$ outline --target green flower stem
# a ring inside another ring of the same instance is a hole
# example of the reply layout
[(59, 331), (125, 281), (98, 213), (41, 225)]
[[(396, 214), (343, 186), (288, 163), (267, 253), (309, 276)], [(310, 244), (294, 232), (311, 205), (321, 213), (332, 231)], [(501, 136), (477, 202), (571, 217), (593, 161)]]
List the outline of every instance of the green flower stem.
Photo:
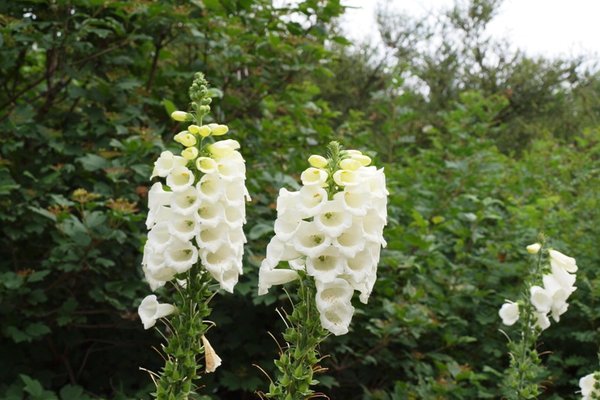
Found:
[(537, 260), (526, 281), (525, 290), (522, 295), (522, 308), (524, 316), (520, 321), (521, 327), (521, 338), (520, 342), (510, 342), (509, 347), (511, 358), (510, 365), (504, 382), (506, 399), (513, 400), (536, 399), (539, 395), (539, 378), (543, 371), (541, 364), (541, 360), (535, 348), (537, 341), (542, 331), (536, 324), (535, 307), (531, 304), (530, 291), (535, 282), (542, 274), (542, 262), (543, 246), (538, 253)]
[(314, 392), (310, 387), (318, 383), (313, 377), (314, 372), (318, 369), (317, 364), (321, 359), (317, 349), (319, 345), (329, 334), (321, 327), (319, 316), (315, 301), (315, 289), (313, 281), (302, 276), (300, 280), (300, 286), (298, 290), (298, 303), (294, 305), (293, 313), (287, 317), (290, 325), (283, 334), (288, 346), (275, 363), (279, 373), (276, 382), (271, 383), (269, 392), (265, 397), (280, 400), (303, 400), (312, 396)]
[(157, 382), (157, 388), (155, 396), (158, 400), (187, 400), (189, 396), (195, 389), (194, 381), (198, 379), (198, 358), (204, 351), (201, 339), (209, 327), (204, 321), (211, 311), (208, 304), (213, 295), (209, 287), (211, 276), (197, 264), (186, 273), (186, 288), (179, 288), (177, 300), (175, 304), (178, 308), (178, 312), (170, 318), (172, 333), (163, 349), (166, 359), (165, 366)]

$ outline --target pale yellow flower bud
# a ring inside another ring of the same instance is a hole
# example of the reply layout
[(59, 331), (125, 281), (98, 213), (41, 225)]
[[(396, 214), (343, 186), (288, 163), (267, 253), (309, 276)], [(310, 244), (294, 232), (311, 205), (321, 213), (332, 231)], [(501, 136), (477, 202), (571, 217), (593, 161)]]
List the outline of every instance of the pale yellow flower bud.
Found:
[(171, 113), (171, 118), (174, 120), (181, 122), (187, 121), (192, 119), (192, 115), (186, 112), (182, 111), (175, 111)]
[(211, 135), (211, 131), (212, 132), (210, 127), (206, 125), (204, 125), (200, 127), (199, 128), (198, 134), (203, 137), (207, 137)]
[(209, 126), (214, 136), (218, 136), (225, 135), (229, 130), (228, 125), (212, 124), (207, 125)]
[(197, 158), (199, 153), (199, 150), (195, 147), (188, 147), (181, 152), (181, 156), (188, 160), (193, 160)]
[(343, 160), (339, 163), (340, 167), (344, 170), (354, 171), (361, 167), (361, 163), (353, 158), (348, 158)]
[(328, 164), (328, 160), (322, 156), (318, 155), (311, 155), (308, 159), (309, 164), (313, 167), (319, 168), (323, 168)]
[(188, 131), (193, 134), (199, 134), (200, 128), (198, 125), (191, 125), (189, 126), (188, 127)]
[(351, 156), (351, 159), (358, 161), (362, 166), (366, 166), (370, 165), (371, 161), (372, 161), (371, 158), (365, 155), (360, 154), (356, 154)]
[(528, 245), (526, 248), (528, 253), (533, 254), (537, 254), (541, 248), (541, 244), (539, 243), (533, 243), (535, 244)]
[(187, 147), (191, 147), (196, 145), (197, 141), (195, 136), (193, 135), (188, 131), (183, 131), (174, 136), (174, 140), (179, 143)]
[(211, 173), (217, 170), (218, 166), (216, 161), (213, 159), (209, 157), (200, 157), (196, 159), (196, 168), (202, 172), (205, 173)]

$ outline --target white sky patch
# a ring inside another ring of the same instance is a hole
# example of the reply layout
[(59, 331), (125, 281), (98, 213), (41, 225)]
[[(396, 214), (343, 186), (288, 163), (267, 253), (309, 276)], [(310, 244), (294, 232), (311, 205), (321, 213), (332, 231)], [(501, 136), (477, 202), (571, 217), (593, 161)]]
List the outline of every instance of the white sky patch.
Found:
[[(523, 50), (531, 56), (540, 55), (549, 57), (562, 56), (581, 56), (597, 60), (600, 53), (600, 0), (505, 0), (501, 6), (498, 14), (488, 28), (489, 33), (498, 39), (505, 38), (515, 47)], [(344, 28), (350, 38), (360, 42), (370, 38), (379, 43), (380, 40), (375, 19), (375, 13), (378, 4), (386, 6), (391, 10), (402, 11), (414, 16), (424, 16), (431, 12), (450, 7), (454, 4), (454, 0), (345, 0), (342, 4), (357, 8), (347, 10), (342, 20)]]

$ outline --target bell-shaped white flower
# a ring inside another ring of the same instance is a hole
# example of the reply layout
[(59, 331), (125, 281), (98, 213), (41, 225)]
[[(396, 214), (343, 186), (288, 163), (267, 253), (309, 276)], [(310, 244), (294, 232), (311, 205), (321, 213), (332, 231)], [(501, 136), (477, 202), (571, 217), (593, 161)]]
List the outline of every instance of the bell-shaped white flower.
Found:
[(565, 255), (555, 250), (549, 249), (550, 262), (552, 267), (560, 267), (565, 271), (569, 273), (573, 273), (577, 272), (578, 268), (576, 264), (576, 260), (573, 258)]
[(169, 231), (169, 223), (163, 221), (156, 224), (148, 233), (148, 243), (153, 247), (156, 252), (161, 252), (171, 243), (172, 237)]
[(179, 214), (185, 215), (189, 215), (193, 214), (197, 211), (199, 207), (201, 202), (199, 194), (197, 188), (192, 186), (183, 191), (173, 193), (171, 204), (171, 207), (173, 211)]
[(572, 292), (575, 290), (574, 285), (576, 278), (575, 274), (568, 273), (565, 269), (559, 266), (555, 265), (551, 265), (552, 275), (557, 282), (568, 291)]
[[(229, 292), (233, 292), (233, 287), (237, 281), (237, 277), (241, 271), (241, 259), (234, 253), (229, 245), (225, 244), (220, 247), (214, 252), (203, 250), (200, 254), (202, 262), (206, 269), (210, 272), (214, 279), (218, 281), (223, 289)], [(233, 280), (235, 277), (235, 283)]]
[(239, 142), (231, 139), (227, 139), (220, 141), (216, 142), (208, 146), (208, 150), (215, 159), (219, 159), (231, 156), (234, 152), (240, 148)]
[(301, 175), (301, 180), (304, 186), (323, 186), (326, 182), (328, 177), (328, 173), (323, 169), (316, 168), (310, 167), (303, 171)]
[(315, 298), (317, 307), (319, 310), (327, 308), (339, 302), (346, 303), (350, 303), (353, 293), (353, 287), (344, 279), (338, 278), (328, 282), (320, 281), (316, 281), (316, 285), (317, 293)]
[(302, 221), (302, 216), (300, 213), (293, 210), (290, 210), (286, 212), (279, 215), (274, 224), (274, 229), (275, 233), (280, 240), (287, 241), (292, 239), (300, 226), (300, 222)]
[[(228, 182), (245, 179), (245, 172), (246, 174), (245, 164), (243, 160), (238, 160), (226, 158), (222, 158), (218, 163), (218, 172), (221, 178), (222, 179)], [(235, 152), (234, 154), (240, 154)]]
[(583, 377), (579, 381), (579, 386), (584, 400), (591, 399), (593, 393), (599, 394), (600, 390), (595, 389), (596, 384), (595, 373), (591, 373)]
[(277, 265), (280, 261), (288, 261), (299, 258), (302, 255), (293, 246), (287, 242), (282, 241), (278, 236), (274, 236), (270, 241), (266, 249), (267, 257), (273, 265)]
[(575, 287), (569, 288), (561, 285), (554, 275), (550, 274), (545, 274), (543, 278), (544, 289), (549, 293), (552, 298), (554, 302), (565, 302), (573, 291), (576, 289)]
[(320, 314), (320, 319), (322, 327), (337, 336), (346, 334), (354, 312), (354, 308), (350, 303), (353, 292), (353, 287), (344, 279), (339, 278), (329, 282), (324, 282), (316, 281), (317, 293), (315, 300)]
[(337, 200), (327, 201), (323, 206), (317, 215), (315, 215), (314, 220), (316, 227), (330, 237), (338, 237), (352, 225), (352, 215), (345, 210), (341, 201)]
[(303, 186), (299, 192), (299, 201), (296, 206), (298, 211), (306, 218), (313, 217), (320, 212), (321, 208), (327, 201), (327, 192), (322, 187), (316, 186)]
[(549, 319), (546, 313), (540, 312), (536, 312), (535, 315), (535, 325), (541, 329), (542, 331), (547, 329), (551, 324)]
[(151, 179), (157, 176), (165, 178), (173, 169), (173, 168), (186, 166), (187, 160), (184, 158), (179, 156), (175, 156), (172, 152), (168, 151), (163, 151), (155, 163), (153, 171), (151, 177)]
[(234, 207), (243, 208), (246, 197), (247, 191), (244, 184), (239, 182), (224, 182), (223, 199), (227, 206)]
[(245, 207), (225, 206), (223, 210), (224, 221), (231, 229), (238, 228), (242, 227), (246, 221), (245, 216)]
[(373, 246), (368, 246), (361, 251), (357, 253), (354, 257), (348, 258), (347, 257), (344, 273), (349, 276), (355, 282), (359, 283), (366, 279), (367, 275), (371, 273), (373, 265), (377, 264), (374, 259)]
[(358, 216), (364, 216), (367, 212), (368, 209), (372, 206), (370, 202), (370, 195), (366, 192), (358, 192), (348, 191), (344, 190), (346, 191), (339, 192), (334, 195), (334, 199), (341, 201), (346, 211), (353, 215)]
[(230, 239), (230, 232), (229, 228), (225, 225), (221, 224), (214, 227), (200, 225), (200, 230), (196, 237), (196, 241), (199, 248), (207, 250), (211, 252), (216, 252), (219, 248), (227, 243)]
[(172, 217), (173, 213), (170, 207), (163, 206), (159, 206), (156, 208), (149, 210), (146, 221), (146, 225), (147, 229), (151, 229), (156, 223), (164, 222), (168, 222)]
[(381, 218), (375, 209), (370, 209), (363, 218), (355, 218), (355, 225), (360, 226), (365, 239), (371, 242), (377, 243), (381, 245), (382, 247), (386, 247), (387, 243), (383, 237), (383, 229), (386, 223), (385, 219)]
[(174, 269), (179, 273), (187, 272), (198, 260), (198, 250), (190, 241), (183, 241), (176, 239), (168, 246), (164, 253), (166, 265)]
[(561, 302), (555, 301), (552, 305), (551, 311), (551, 315), (555, 322), (559, 322), (560, 320), (560, 316), (565, 313), (568, 309), (569, 305), (566, 301)]
[(337, 171), (333, 174), (333, 178), (336, 184), (341, 187), (349, 187), (358, 185), (360, 181), (359, 177), (356, 171), (342, 169)]
[(162, 252), (158, 252), (149, 241), (144, 247), (144, 253), (142, 263), (143, 266), (146, 270), (146, 274), (152, 278), (153, 280), (166, 282), (173, 278), (177, 272), (174, 269), (167, 266), (166, 261)]
[(519, 317), (520, 317), (518, 304), (513, 302), (508, 301), (503, 304), (499, 311), (499, 315), (504, 325), (511, 326), (518, 321)]
[(336, 279), (339, 275), (343, 273), (346, 262), (345, 258), (341, 255), (339, 251), (330, 245), (316, 257), (306, 257), (306, 270), (309, 275), (314, 277), (316, 281), (325, 282), (330, 282)]
[(223, 205), (217, 202), (215, 203), (202, 203), (198, 210), (198, 218), (200, 223), (204, 226), (211, 227), (215, 227), (224, 221), (224, 212)]
[[(277, 200), (277, 204), (276, 206), (278, 218), (286, 214), (291, 210), (292, 212), (297, 213), (297, 206), (299, 199), (300, 193), (296, 191), (297, 192), (291, 192), (284, 188), (281, 188), (278, 195)], [(325, 193), (325, 200), (326, 198), (326, 191)]]
[(267, 293), (271, 286), (276, 285), (281, 285), (292, 281), (298, 279), (299, 275), (296, 271), (288, 269), (274, 269), (265, 264), (264, 267), (262, 264), (259, 273), (258, 294), (263, 295)]
[(162, 183), (157, 182), (153, 184), (148, 192), (148, 206), (150, 210), (154, 210), (161, 206), (166, 206), (170, 205), (171, 199), (173, 192), (169, 192), (164, 190)]
[(331, 240), (327, 235), (317, 229), (314, 222), (301, 221), (295, 236), (294, 237), (292, 242), (295, 249), (302, 254), (306, 255), (308, 257), (318, 257), (324, 250), (330, 246)]
[(196, 186), (196, 188), (201, 199), (202, 200), (211, 203), (217, 202), (222, 195), (223, 191), (223, 183), (221, 179), (217, 173), (207, 174), (202, 177)]
[(195, 164), (197, 169), (202, 172), (206, 174), (210, 174), (215, 173), (218, 171), (218, 165), (216, 161), (212, 158), (208, 157), (200, 157), (196, 159)]
[(146, 266), (142, 266), (144, 267), (142, 268), (146, 282), (148, 283), (150, 287), (153, 292), (157, 290), (158, 288), (163, 287), (166, 283), (166, 281), (156, 280), (148, 270)]
[(353, 229), (347, 230), (333, 240), (333, 246), (337, 248), (343, 255), (350, 258), (355, 256), (359, 252), (364, 249), (366, 243), (364, 239), (362, 230), (358, 227), (353, 227)]
[(191, 170), (186, 167), (175, 167), (169, 174), (166, 180), (167, 184), (173, 192), (180, 192), (184, 191), (194, 184), (194, 175)]
[(167, 304), (162, 304), (157, 301), (156, 295), (147, 295), (142, 301), (138, 308), (138, 313), (143, 324), (145, 329), (149, 329), (155, 325), (157, 320), (173, 313), (176, 309), (173, 305)]
[(551, 309), (553, 303), (551, 295), (543, 288), (539, 286), (532, 286), (530, 290), (531, 300), (532, 305), (534, 306), (539, 313), (548, 313)]
[(195, 237), (200, 230), (199, 218), (198, 218), (197, 214), (187, 215), (173, 214), (168, 224), (168, 229), (170, 234), (176, 238), (182, 241), (188, 241)]

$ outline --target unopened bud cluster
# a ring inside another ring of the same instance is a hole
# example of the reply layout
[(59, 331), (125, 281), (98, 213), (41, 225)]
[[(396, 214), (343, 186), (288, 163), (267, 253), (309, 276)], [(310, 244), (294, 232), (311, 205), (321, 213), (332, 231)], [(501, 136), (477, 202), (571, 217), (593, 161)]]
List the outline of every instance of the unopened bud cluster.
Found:
[[(576, 260), (561, 253), (555, 250), (550, 249), (548, 252), (550, 263), (550, 273), (542, 274), (541, 285), (534, 285), (530, 287), (529, 292), (530, 295), (529, 300), (535, 311), (535, 325), (542, 330), (547, 329), (550, 325), (549, 314), (555, 322), (559, 322), (560, 316), (566, 312), (568, 308), (567, 298), (577, 289), (574, 285), (576, 277), (575, 273), (577, 270)], [(517, 322), (520, 316), (519, 307), (518, 303), (507, 301), (500, 309), (499, 314), (504, 324), (510, 326)], [(527, 247), (528, 253), (535, 254), (540, 251), (541, 245), (536, 243)]]
[[(338, 144), (334, 142), (330, 158), (314, 155), (309, 158), (310, 167), (301, 174), (302, 188), (296, 192), (281, 189), (277, 201), (277, 217), (274, 227), (275, 235), (267, 247), (267, 253), (259, 271), (259, 294), (265, 294), (272, 285), (282, 284), (298, 278), (298, 271), (303, 271), (309, 276), (314, 278), (317, 290), (316, 301), (322, 327), (336, 335), (346, 334), (354, 311), (351, 301), (354, 290), (360, 291), (360, 301), (366, 303), (375, 283), (381, 247), (387, 245), (382, 234), (387, 218), (387, 192), (383, 170), (370, 165), (371, 159), (355, 150), (340, 150)], [(289, 268), (277, 268), (281, 261), (288, 261)]]

